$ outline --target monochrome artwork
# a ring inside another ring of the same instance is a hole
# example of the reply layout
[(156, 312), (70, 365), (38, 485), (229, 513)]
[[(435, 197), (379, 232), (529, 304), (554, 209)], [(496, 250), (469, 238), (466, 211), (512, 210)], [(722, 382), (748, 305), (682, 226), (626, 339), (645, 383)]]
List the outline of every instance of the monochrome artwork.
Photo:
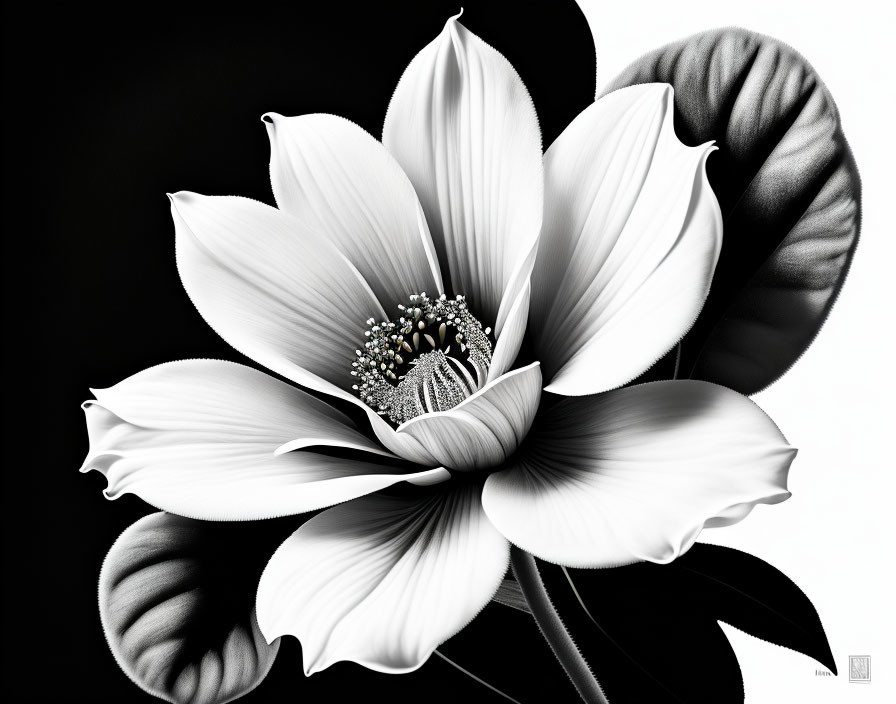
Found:
[[(707, 29), (639, 57), (595, 91), (592, 32), (575, 2), (545, 4), (536, 12), (485, 0), (366, 6), (354, 12), (294, 7), (281, 18), (270, 7), (212, 19), (197, 6), (178, 18), (146, 13), (146, 25), (102, 48), (100, 31), (70, 45), (77, 62), (104, 67), (97, 82), (65, 83), (92, 122), (91, 106), (119, 106), (103, 118), (121, 141), (102, 144), (102, 128), (80, 154), (102, 190), (91, 197), (104, 259), (81, 273), (92, 304), (65, 324), (93, 330), (86, 368), (57, 367), (53, 374), (83, 401), (81, 427), (58, 440), (83, 462), (40, 470), (71, 474), (68, 507), (85, 553), (58, 556), (79, 578), (42, 586), (42, 599), (72, 588), (70, 629), (90, 643), (67, 687), (73, 701), (166, 701), (181, 704), (300, 701), (743, 702), (751, 687), (719, 622), (805, 657), (807, 669), (870, 683), (870, 654), (846, 658), (828, 642), (824, 610), (780, 562), (702, 541), (716, 530), (769, 516), (790, 498), (800, 456), (787, 428), (750, 397), (786, 376), (832, 314), (859, 241), (862, 186), (833, 97), (808, 61), (785, 41), (743, 28)], [(72, 194), (93, 189), (87, 176)]]

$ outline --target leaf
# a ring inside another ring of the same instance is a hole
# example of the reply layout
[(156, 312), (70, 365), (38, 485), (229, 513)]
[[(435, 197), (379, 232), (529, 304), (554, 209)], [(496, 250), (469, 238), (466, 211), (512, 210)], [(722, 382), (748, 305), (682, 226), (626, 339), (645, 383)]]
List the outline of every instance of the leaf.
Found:
[(763, 640), (800, 652), (813, 658), (836, 674), (836, 664), (818, 614), (811, 602), (798, 586), (779, 570), (753, 555), (729, 548), (702, 544), (698, 544), (673, 564), (675, 568), (688, 574), (687, 583), (697, 596), (696, 601), (708, 618), (715, 618)]
[(256, 624), (254, 609), (255, 590), (264, 565), (280, 541), (294, 529), (296, 521), (272, 521), (248, 523), (217, 523), (197, 521), (162, 512), (144, 517), (125, 530), (110, 550), (101, 569), (99, 592), (100, 613), (106, 638), (119, 666), (142, 689), (167, 701), (188, 704), (218, 704), (231, 701), (256, 687), (267, 674), (278, 651), (279, 641), (267, 645)]
[(681, 376), (714, 381), (749, 395), (765, 388), (787, 371), (813, 340), (835, 302), (848, 270), (859, 237), (861, 188), (859, 176), (832, 97), (810, 65), (795, 50), (774, 39), (735, 27), (705, 32), (642, 56), (606, 87), (603, 94), (628, 85), (650, 82), (669, 82), (675, 89), (675, 127), (680, 140), (692, 146), (716, 139), (720, 151), (708, 160), (708, 175), (724, 215), (724, 244), (709, 297), (696, 324), (683, 341)]
[[(609, 569), (569, 570), (539, 561), (539, 571), (556, 608), (612, 704), (638, 704), (645, 702), (740, 704), (744, 701), (743, 682), (736, 656), (718, 622), (695, 609), (678, 570), (647, 563)], [(571, 588), (568, 573), (582, 601)]]
[(612, 569), (596, 570), (566, 569), (539, 562), (539, 567), (550, 594), (575, 639), (614, 704), (647, 701), (698, 702), (743, 702), (743, 684), (736, 657), (717, 621), (722, 621), (764, 640), (804, 653), (836, 672), (836, 666), (818, 614), (805, 594), (783, 573), (752, 555), (728, 548), (699, 544), (669, 565), (642, 563)]

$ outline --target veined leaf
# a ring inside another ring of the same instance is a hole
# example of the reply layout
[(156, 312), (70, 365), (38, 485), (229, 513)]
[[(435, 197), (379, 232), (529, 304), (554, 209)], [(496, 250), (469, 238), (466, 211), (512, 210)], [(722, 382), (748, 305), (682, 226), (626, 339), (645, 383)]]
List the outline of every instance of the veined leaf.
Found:
[(790, 47), (774, 39), (734, 27), (706, 32), (663, 47), (638, 59), (604, 89), (601, 94), (629, 85), (651, 82), (671, 83), (675, 91), (675, 128), (680, 140), (694, 146), (715, 139), (720, 151), (708, 160), (708, 177), (719, 201), (724, 219), (723, 247), (709, 297), (695, 326), (683, 341), (680, 377), (703, 378), (751, 395), (783, 375), (814, 339), (839, 294), (859, 238), (861, 183), (832, 97), (808, 62)]
[(241, 696), (259, 684), (272, 665), (279, 646), (279, 640), (268, 646), (258, 628), (254, 611), (255, 591), (263, 566), (283, 535), (282, 521), (243, 523), (217, 523), (198, 521), (162, 512), (144, 517), (128, 528), (117, 540), (106, 557), (100, 576), (99, 602), (104, 634), (120, 667), (141, 689), (175, 704), (223, 704)]

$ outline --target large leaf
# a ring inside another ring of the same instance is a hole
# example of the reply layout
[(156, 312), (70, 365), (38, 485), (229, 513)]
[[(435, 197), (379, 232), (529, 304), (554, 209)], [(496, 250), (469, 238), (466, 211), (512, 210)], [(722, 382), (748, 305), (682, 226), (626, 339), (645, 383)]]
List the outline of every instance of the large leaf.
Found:
[(682, 344), (681, 376), (719, 382), (743, 393), (755, 393), (779, 378), (808, 347), (826, 318), (843, 284), (859, 236), (861, 183), (831, 95), (806, 60), (786, 44), (742, 29), (730, 28), (703, 33), (656, 50), (637, 60), (601, 92), (646, 82), (669, 82), (675, 89), (675, 128), (680, 139), (691, 146), (715, 139), (720, 149), (708, 162), (709, 178), (724, 215), (723, 247), (709, 298), (697, 322)]
[(819, 616), (811, 601), (797, 585), (779, 570), (753, 555), (729, 548), (702, 544), (698, 544), (673, 564), (684, 573), (686, 587), (697, 595), (696, 600), (705, 617), (720, 620), (763, 640), (800, 652), (813, 658), (836, 674), (837, 668)]
[[(707, 617), (693, 604), (694, 600), (677, 569), (646, 563), (611, 569), (579, 570), (565, 569), (538, 561), (540, 573), (558, 612), (612, 704), (637, 704), (645, 702), (740, 704), (744, 701), (743, 681), (735, 654), (716, 620)], [(572, 578), (576, 589), (571, 588), (567, 573)]]
[(106, 558), (100, 575), (99, 600), (103, 628), (114, 656), (125, 673), (145, 691), (177, 704), (220, 704), (234, 699), (253, 689), (267, 674), (278, 650), (279, 640), (268, 646), (258, 628), (254, 610), (255, 591), (263, 566), (281, 539), (290, 533), (277, 521), (250, 523), (216, 523), (197, 521), (162, 512), (146, 516), (129, 527), (114, 544)]
[(728, 548), (697, 544), (687, 553), (668, 565), (641, 563), (613, 569), (593, 570), (566, 569), (538, 562), (542, 577), (563, 619), (613, 703), (653, 701), (726, 703), (743, 701), (743, 684), (736, 657), (717, 621), (722, 621), (757, 637), (808, 655), (836, 673), (836, 666), (819, 617), (806, 595), (780, 571), (754, 556)]

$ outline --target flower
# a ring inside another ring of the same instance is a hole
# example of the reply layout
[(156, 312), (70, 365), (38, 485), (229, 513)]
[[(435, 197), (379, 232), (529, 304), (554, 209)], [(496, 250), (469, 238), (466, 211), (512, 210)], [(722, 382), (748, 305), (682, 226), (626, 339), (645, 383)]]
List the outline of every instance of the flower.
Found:
[[(306, 674), (347, 659), (384, 672), (413, 671), (492, 599), (506, 571), (511, 543), (549, 562), (576, 567), (603, 567), (643, 560), (666, 563), (691, 547), (702, 528), (738, 522), (757, 504), (786, 500), (786, 474), (795, 453), (769, 418), (750, 400), (724, 387), (685, 379), (624, 387), (675, 346), (697, 317), (708, 290), (721, 244), (721, 215), (703, 168), (713, 146), (685, 147), (674, 137), (671, 87), (654, 83), (622, 89), (587, 107), (543, 155), (536, 113), (523, 83), (507, 60), (454, 19), (406, 68), (388, 109), (381, 144), (353, 123), (331, 115), (263, 116), (272, 144), (271, 177), (278, 209), (245, 198), (171, 195), (178, 266), (186, 291), (206, 321), (235, 348), (268, 369), (319, 396), (240, 364), (210, 360), (177, 361), (142, 371), (84, 403), (91, 446), (81, 471), (97, 469), (108, 478), (107, 497), (132, 493), (163, 510), (186, 517), (219, 521), (259, 519), (326, 509), (303, 525), (273, 554), (257, 589), (257, 622), (268, 641), (289, 633), (301, 639)], [(376, 441), (321, 397), (337, 399), (363, 410)], [(399, 483), (420, 485), (415, 491), (381, 491)]]

